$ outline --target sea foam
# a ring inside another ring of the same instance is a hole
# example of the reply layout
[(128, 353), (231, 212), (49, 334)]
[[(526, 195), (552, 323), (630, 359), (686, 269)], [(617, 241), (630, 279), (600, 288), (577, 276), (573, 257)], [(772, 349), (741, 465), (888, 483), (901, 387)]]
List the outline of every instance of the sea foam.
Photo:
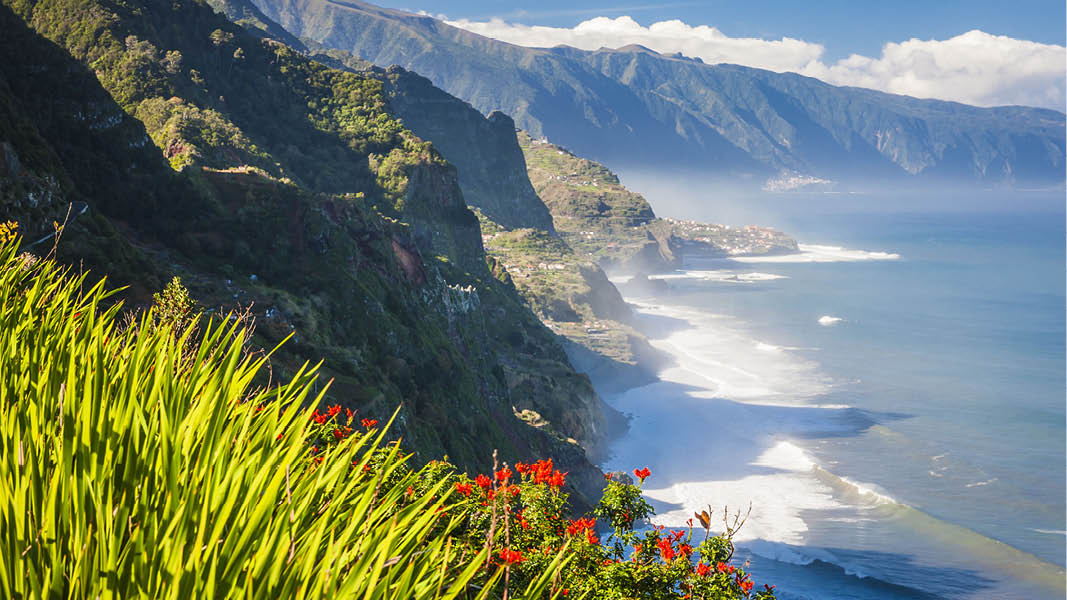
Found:
[(733, 283), (751, 283), (789, 278), (779, 274), (757, 272), (741, 273), (730, 270), (680, 270), (670, 273), (651, 275), (648, 279), (677, 280), (694, 280)]
[[(753, 511), (735, 541), (761, 540), (785, 544), (802, 544), (808, 528), (803, 516), (804, 512), (843, 508), (833, 496), (833, 489), (815, 476), (816, 461), (789, 437), (804, 434), (812, 429), (849, 431), (853, 426), (846, 406), (822, 407), (813, 402), (832, 387), (814, 363), (793, 350), (754, 339), (736, 319), (683, 308), (637, 303), (641, 319), (667, 319), (689, 325), (683, 328), (648, 328), (653, 345), (673, 356), (675, 364), (661, 371), (658, 382), (605, 398), (613, 407), (632, 417), (628, 434), (612, 447), (613, 456), (602, 466), (609, 470), (627, 470), (647, 466), (654, 472), (642, 491), (658, 510), (654, 523), (680, 528), (696, 512), (710, 507), (720, 521), (723, 509)], [(655, 330), (665, 331), (656, 339)]]
[(896, 260), (900, 258), (899, 254), (890, 252), (849, 249), (838, 246), (806, 244), (798, 244), (799, 253), (782, 255), (731, 257), (733, 261), (748, 263), (813, 263), (836, 262), (849, 262), (879, 260)]

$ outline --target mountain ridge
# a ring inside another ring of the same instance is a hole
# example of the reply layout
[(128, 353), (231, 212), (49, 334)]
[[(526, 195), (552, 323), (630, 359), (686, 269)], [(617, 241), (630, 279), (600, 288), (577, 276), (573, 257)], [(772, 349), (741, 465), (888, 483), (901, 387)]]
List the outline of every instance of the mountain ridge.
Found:
[(727, 64), (708, 65), (690, 58), (665, 56), (646, 49), (585, 51), (567, 47), (527, 48), (485, 38), (423, 15), (413, 15), (352, 0), (253, 0), (262, 11), (297, 36), (351, 52), (378, 65), (397, 64), (429, 78), (438, 86), (486, 113), (499, 109), (513, 117), (518, 127), (618, 169), (634, 164), (650, 167), (683, 165), (756, 186), (775, 176), (795, 173), (845, 183), (962, 183), (983, 186), (1063, 186), (1064, 115), (1053, 110), (1022, 107), (977, 108), (957, 103), (916, 99), (857, 88), (839, 88), (811, 78)]

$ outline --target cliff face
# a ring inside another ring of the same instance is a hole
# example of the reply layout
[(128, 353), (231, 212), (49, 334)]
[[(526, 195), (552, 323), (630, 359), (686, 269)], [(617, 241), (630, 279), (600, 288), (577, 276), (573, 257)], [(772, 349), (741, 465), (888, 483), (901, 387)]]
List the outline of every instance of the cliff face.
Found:
[(477, 208), (495, 222), (509, 229), (528, 227), (553, 232), (552, 218), (542, 201), (535, 192), (527, 176), (523, 154), (516, 140), (514, 120), (502, 113), (495, 112), (486, 117), (469, 105), (433, 86), (427, 78), (391, 66), (386, 72), (386, 89), (392, 108), (407, 128), (423, 139), (430, 141), (439, 152), (457, 167), (460, 183), (467, 204)]
[(811, 78), (732, 65), (708, 65), (698, 60), (662, 55), (638, 46), (590, 51), (567, 48), (525, 48), (489, 39), (425, 16), (385, 9), (355, 0), (254, 0), (258, 7), (296, 35), (352, 53), (381, 66), (397, 64), (429, 77), (437, 86), (471, 103), (479, 111), (503, 110), (534, 137), (546, 136), (584, 156), (614, 165), (656, 169), (697, 168), (709, 176), (739, 178), (755, 186), (805, 177), (846, 182), (856, 186), (946, 183), (970, 185), (1063, 186), (1065, 157), (1065, 117), (1061, 112), (1023, 107), (978, 108), (955, 103), (916, 99), (855, 88), (835, 87)]
[[(273, 360), (275, 376), (285, 377), (306, 360), (324, 359), (332, 400), (380, 418), (403, 406), (396, 430), (423, 461), (446, 454), (464, 468), (485, 469), (495, 446), (508, 461), (551, 455), (572, 472), (587, 496), (598, 491), (599, 475), (580, 446), (596, 440), (601, 406), (586, 377), (575, 373), (553, 335), (528, 311), (507, 278), (483, 252), (478, 220), (465, 204), (461, 178), (433, 147), (406, 129), (390, 105), (404, 94), (377, 77), (330, 69), (261, 34), (253, 37), (197, 1), (108, 3), (94, 0), (4, 0), (1, 10), (0, 112), (13, 118), (0, 121), (3, 190), (0, 219), (18, 219), (26, 232), (47, 225), (71, 200), (84, 201), (89, 210), (70, 224), (59, 247), (67, 259), (112, 275), (116, 283), (135, 282), (125, 299), (136, 306), (176, 273), (207, 308), (251, 307), (257, 321), (257, 342), (269, 347), (292, 332), (293, 338)], [(548, 422), (533, 424), (520, 417), (524, 409), (537, 410)], [(412, 106), (435, 101), (410, 99)]]

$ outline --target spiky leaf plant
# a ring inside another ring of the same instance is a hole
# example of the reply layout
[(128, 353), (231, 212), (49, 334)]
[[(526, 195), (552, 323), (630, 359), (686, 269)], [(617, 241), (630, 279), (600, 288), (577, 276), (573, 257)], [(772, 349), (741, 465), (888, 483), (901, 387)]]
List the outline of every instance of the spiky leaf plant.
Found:
[[(343, 598), (382, 599), (488, 597), (497, 579), (483, 554), (458, 552), (448, 534), (458, 521), (445, 480), (414, 495), (408, 491), (421, 472), (407, 468), (398, 445), (383, 442), (385, 431), (354, 435), (329, 448), (328, 455), (311, 456), (309, 418), (323, 392), (314, 393), (316, 367), (306, 365), (288, 383), (262, 388), (253, 383), (267, 358), (244, 353), (242, 325), (225, 320), (199, 325), (155, 319), (150, 311), (126, 326), (119, 323), (120, 305), (112, 303), (102, 282), (92, 285), (49, 260), (31, 260), (18, 254), (15, 239), (0, 245), (0, 596), (7, 598)], [(484, 585), (474, 588), (468, 582), (479, 574)], [(549, 582), (526, 592), (538, 597)]]

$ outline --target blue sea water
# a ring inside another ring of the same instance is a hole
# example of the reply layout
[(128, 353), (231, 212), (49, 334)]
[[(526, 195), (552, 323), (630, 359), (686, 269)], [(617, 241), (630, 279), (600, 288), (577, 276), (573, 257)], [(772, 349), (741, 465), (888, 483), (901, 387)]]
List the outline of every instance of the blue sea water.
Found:
[[(750, 208), (762, 225), (775, 225), (805, 244), (812, 261), (702, 261), (666, 278), (671, 291), (655, 298), (636, 298), (651, 339), (684, 367), (657, 384), (606, 399), (633, 417), (632, 432), (619, 441), (611, 468), (626, 468), (664, 427), (680, 440), (671, 457), (690, 447), (706, 461), (748, 464), (753, 468), (676, 468), (668, 455), (650, 457), (664, 479), (652, 499), (668, 521), (682, 519), (698, 496), (705, 503), (753, 501), (751, 533), (738, 544), (761, 581), (778, 583), (781, 598), (1064, 598), (1065, 549), (1065, 396), (1065, 219), (1062, 193), (1051, 196), (985, 196), (974, 211), (964, 202), (936, 209), (922, 197), (861, 199), (787, 195), (766, 197)], [(715, 221), (718, 206), (676, 207), (671, 215)], [(738, 438), (721, 446), (708, 440), (716, 436)]]

